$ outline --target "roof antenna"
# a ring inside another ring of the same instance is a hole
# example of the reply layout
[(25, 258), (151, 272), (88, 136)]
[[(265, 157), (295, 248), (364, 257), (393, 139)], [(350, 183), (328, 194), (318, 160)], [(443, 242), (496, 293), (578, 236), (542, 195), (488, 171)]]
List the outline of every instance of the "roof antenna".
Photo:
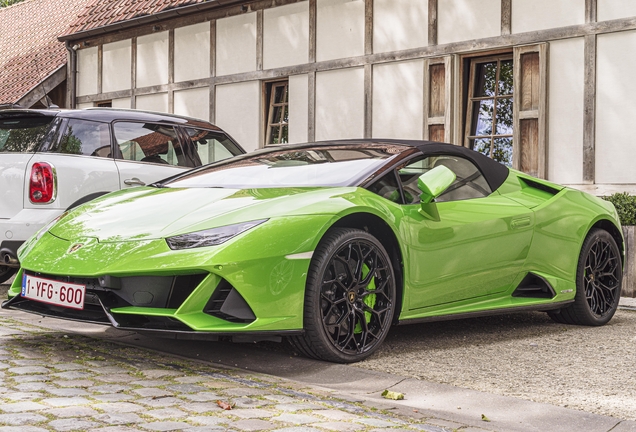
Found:
[(37, 53), (33, 56), (33, 61), (35, 65), (38, 77), (42, 91), (43, 91), (47, 109), (55, 108), (59, 108), (60, 107), (55, 104), (53, 104), (51, 99), (50, 99), (44, 86), (44, 85), (39, 69), (37, 59)]

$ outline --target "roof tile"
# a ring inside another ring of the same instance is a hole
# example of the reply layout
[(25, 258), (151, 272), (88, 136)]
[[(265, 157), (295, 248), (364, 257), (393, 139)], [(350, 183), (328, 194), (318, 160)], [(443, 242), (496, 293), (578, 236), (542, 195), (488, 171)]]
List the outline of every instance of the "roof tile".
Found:
[(58, 41), (57, 37), (64, 32), (77, 16), (91, 0), (64, 0), (63, 8), (58, 0), (26, 0), (20, 3), (0, 9), (0, 103), (15, 103), (48, 76), (66, 63), (67, 56), (64, 44)]
[(113, 0), (107, 1), (93, 0), (86, 8), (70, 25), (64, 35), (68, 35), (101, 27), (119, 22), (126, 21), (138, 17), (156, 13), (175, 8), (192, 4), (202, 3), (208, 0)]

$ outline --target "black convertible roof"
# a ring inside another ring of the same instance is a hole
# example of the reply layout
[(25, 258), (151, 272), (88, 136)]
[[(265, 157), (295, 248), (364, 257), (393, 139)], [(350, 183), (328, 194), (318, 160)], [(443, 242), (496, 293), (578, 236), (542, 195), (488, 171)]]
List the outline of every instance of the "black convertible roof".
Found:
[(418, 149), (423, 155), (436, 155), (440, 154), (451, 155), (455, 155), (472, 161), (480, 170), (493, 191), (499, 188), (507, 178), (509, 174), (509, 168), (502, 164), (480, 153), (465, 147), (451, 144), (432, 141), (420, 140), (407, 140), (374, 138), (376, 139), (355, 139), (323, 141), (319, 142), (300, 144), (275, 146), (279, 149), (300, 148), (305, 148), (319, 146), (342, 145), (356, 145), (367, 146), (376, 144), (379, 145), (399, 145)]

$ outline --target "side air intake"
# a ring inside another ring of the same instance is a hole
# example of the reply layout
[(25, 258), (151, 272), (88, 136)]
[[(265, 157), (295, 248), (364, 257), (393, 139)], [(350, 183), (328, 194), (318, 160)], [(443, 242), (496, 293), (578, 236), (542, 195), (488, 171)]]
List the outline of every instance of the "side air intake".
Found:
[(557, 295), (551, 285), (543, 278), (533, 273), (528, 273), (521, 282), (511, 296), (515, 297), (538, 298), (552, 298)]

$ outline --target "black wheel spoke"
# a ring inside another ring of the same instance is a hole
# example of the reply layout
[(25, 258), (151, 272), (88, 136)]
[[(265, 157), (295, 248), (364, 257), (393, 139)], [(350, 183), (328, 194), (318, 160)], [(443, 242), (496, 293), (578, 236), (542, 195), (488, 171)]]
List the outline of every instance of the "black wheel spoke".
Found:
[(321, 288), (322, 310), (322, 321), (325, 331), (333, 346), (342, 353), (349, 355), (359, 355), (370, 351), (383, 339), (390, 325), (393, 307), (394, 280), (388, 256), (372, 242), (363, 238), (357, 238), (344, 244), (332, 255), (323, 275)]
[(598, 317), (613, 309), (618, 295), (620, 295), (617, 288), (620, 286), (620, 258), (616, 253), (615, 248), (607, 241), (602, 238), (597, 238), (591, 246), (587, 255), (584, 270), (584, 278), (583, 280), (586, 300), (591, 312)]

